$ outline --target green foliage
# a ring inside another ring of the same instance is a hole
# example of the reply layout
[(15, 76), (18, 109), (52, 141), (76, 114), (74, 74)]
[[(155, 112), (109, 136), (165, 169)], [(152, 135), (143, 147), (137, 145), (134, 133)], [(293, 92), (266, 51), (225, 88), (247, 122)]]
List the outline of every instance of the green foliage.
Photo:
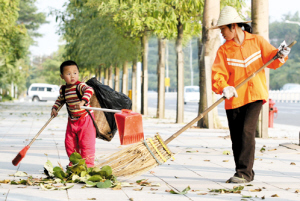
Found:
[[(275, 90), (279, 90), (284, 84), (289, 83), (300, 83), (299, 79), (300, 73), (300, 60), (298, 52), (300, 51), (300, 43), (298, 42), (293, 46), (291, 51), (289, 55), (289, 58), (285, 64), (281, 67), (275, 70), (270, 70), (270, 89)], [(300, 17), (298, 11), (294, 14), (290, 14), (284, 15), (281, 21), (275, 21), (269, 24), (269, 33), (270, 43), (276, 48), (285, 40), (288, 45), (295, 40), (300, 42), (300, 26), (297, 24), (289, 24), (284, 21), (288, 20), (298, 22), (300, 22)]]
[(35, 0), (21, 0), (23, 1), (15, 0), (10, 1), (4, 0), (0, 0), (0, 17), (1, 15), (0, 24), (0, 88), (7, 90), (11, 88), (10, 84), (13, 83), (15, 87), (17, 85), (19, 93), (20, 93), (26, 89), (26, 80), (29, 76), (30, 67), (28, 53), (29, 55), (29, 47), (33, 42), (32, 36), (39, 36), (35, 31), (41, 23), (45, 22), (45, 15), (40, 13), (36, 14), (36, 8), (34, 5)]
[(49, 23), (46, 20), (46, 14), (41, 12), (39, 13), (37, 13), (37, 8), (35, 5), (36, 0), (21, 0), (20, 3), (19, 17), (17, 21), (18, 24), (24, 24), (26, 29), (27, 29), (30, 36), (33, 37), (41, 37), (42, 35), (36, 31), (40, 26), (41, 25), (45, 23)]
[(120, 29), (109, 16), (103, 16), (99, 14), (96, 7), (87, 6), (86, 1), (79, 1), (71, 0), (67, 7), (66, 13), (55, 12), (57, 18), (61, 20), (60, 27), (61, 25), (61, 32), (67, 42), (65, 47), (66, 51), (63, 59), (71, 59), (76, 61), (79, 65), (83, 72), (94, 72), (94, 69), (100, 66), (106, 68), (112, 65), (115, 66), (120, 66), (125, 61), (132, 60), (137, 57), (139, 50), (137, 46), (139, 41), (135, 39), (125, 37), (124, 30)]
[(54, 178), (59, 178), (62, 183), (70, 182), (85, 183), (87, 188), (88, 187), (108, 188), (112, 187), (121, 186), (117, 179), (112, 173), (112, 168), (109, 166), (103, 166), (101, 169), (96, 167), (90, 168), (86, 167), (85, 159), (83, 159), (79, 153), (75, 152), (70, 155), (70, 160), (73, 164), (72, 166), (68, 166), (66, 172), (60, 167), (53, 167), (52, 163), (48, 160), (44, 166), (44, 171), (48, 178), (49, 179), (57, 180)]

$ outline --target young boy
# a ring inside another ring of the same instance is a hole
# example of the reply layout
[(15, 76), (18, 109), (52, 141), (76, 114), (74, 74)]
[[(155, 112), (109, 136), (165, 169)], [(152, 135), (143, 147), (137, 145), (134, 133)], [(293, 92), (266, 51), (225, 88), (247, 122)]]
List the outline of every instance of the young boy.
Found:
[[(87, 167), (94, 167), (95, 150), (96, 134), (96, 130), (94, 126), (93, 121), (85, 109), (80, 109), (81, 106), (89, 106), (90, 102), (90, 99), (94, 92), (92, 88), (85, 84), (78, 81), (79, 73), (79, 69), (77, 65), (74, 61), (69, 60), (62, 63), (60, 67), (61, 77), (66, 83), (66, 85), (62, 85), (60, 89), (60, 94), (52, 108), (51, 116), (57, 116), (57, 110), (61, 105), (65, 103), (69, 114), (68, 122), (66, 131), (65, 144), (67, 155), (70, 156), (75, 151), (81, 154), (81, 155), (86, 161)], [(91, 115), (94, 117), (93, 111), (90, 110)], [(78, 97), (79, 93), (83, 97)]]

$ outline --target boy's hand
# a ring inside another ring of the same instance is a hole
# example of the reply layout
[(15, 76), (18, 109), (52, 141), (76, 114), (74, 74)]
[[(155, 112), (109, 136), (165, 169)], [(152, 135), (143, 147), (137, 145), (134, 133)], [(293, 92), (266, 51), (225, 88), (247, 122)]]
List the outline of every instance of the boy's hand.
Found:
[(78, 104), (74, 105), (75, 110), (76, 109), (80, 109), (80, 107), (85, 105), (86, 102), (84, 100), (80, 100), (82, 101)]
[(57, 109), (52, 108), (51, 117), (53, 116), (56, 117), (58, 113), (56, 110)]

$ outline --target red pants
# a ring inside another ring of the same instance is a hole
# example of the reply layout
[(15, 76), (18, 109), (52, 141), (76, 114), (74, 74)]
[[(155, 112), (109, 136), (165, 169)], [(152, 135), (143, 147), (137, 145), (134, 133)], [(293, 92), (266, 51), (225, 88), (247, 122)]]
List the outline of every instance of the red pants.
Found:
[[(93, 167), (94, 165), (95, 154), (96, 132), (93, 122), (90, 116), (86, 115), (85, 117), (81, 117), (80, 119), (76, 120), (71, 120), (69, 117), (68, 121), (65, 140), (65, 144), (67, 155), (70, 157), (71, 154), (76, 151), (77, 152), (85, 159), (87, 167)], [(94, 117), (94, 115), (92, 112), (92, 116)]]

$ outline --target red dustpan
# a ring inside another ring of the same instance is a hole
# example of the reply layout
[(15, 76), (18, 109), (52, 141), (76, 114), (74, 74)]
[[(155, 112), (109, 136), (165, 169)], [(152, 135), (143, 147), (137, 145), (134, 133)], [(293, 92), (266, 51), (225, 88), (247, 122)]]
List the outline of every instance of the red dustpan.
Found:
[(133, 112), (132, 111), (127, 109), (117, 110), (109, 109), (105, 108), (89, 107), (81, 106), (82, 109), (86, 109), (97, 110), (105, 112), (110, 112), (117, 113), (114, 115), (119, 133), (120, 141), (121, 145), (126, 145), (131, 144), (144, 140), (144, 135), (143, 131), (142, 118), (141, 114)]
[(132, 110), (123, 109), (121, 113), (117, 113), (115, 114), (115, 118), (119, 132), (120, 140), (121, 145), (133, 144), (142, 140), (144, 140), (144, 135), (143, 131), (142, 118), (141, 114), (130, 111)]

